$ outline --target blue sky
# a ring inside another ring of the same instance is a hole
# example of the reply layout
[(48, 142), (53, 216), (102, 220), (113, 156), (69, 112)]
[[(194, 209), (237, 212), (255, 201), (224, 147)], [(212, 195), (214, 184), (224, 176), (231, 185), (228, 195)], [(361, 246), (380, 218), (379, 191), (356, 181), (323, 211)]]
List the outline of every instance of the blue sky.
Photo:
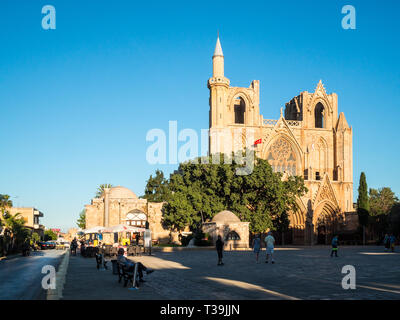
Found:
[[(360, 172), (365, 170), (369, 187), (389, 186), (400, 196), (400, 172), (396, 165), (400, 159), (399, 127), (400, 112), (399, 1), (341, 1), (337, 0), (315, 1), (205, 1), (38, 1), (2, 0), (0, 4), (0, 106), (1, 114), (0, 139), (1, 152), (0, 193), (10, 194), (16, 206), (35, 206), (45, 214), (42, 223), (49, 227), (68, 228), (74, 226), (79, 213), (94, 195), (98, 185), (102, 183), (125, 186), (142, 196), (147, 178), (158, 168), (170, 173), (176, 165), (149, 165), (145, 159), (146, 149), (151, 143), (146, 141), (146, 132), (154, 127), (168, 130), (168, 120), (178, 120), (178, 129), (191, 128), (198, 130), (208, 128), (208, 91), (206, 83), (212, 72), (211, 59), (218, 29), (225, 57), (225, 74), (234, 86), (248, 86), (253, 78), (261, 81), (260, 109), (264, 117), (278, 119), (280, 108), (293, 97), (306, 90), (312, 92), (321, 78), (328, 93), (337, 92), (339, 101), (339, 112), (343, 111), (353, 131), (354, 177), (355, 200)], [(42, 30), (42, 7), (48, 3), (56, 7), (56, 30)], [(356, 30), (343, 30), (341, 8), (348, 3), (356, 8)]]

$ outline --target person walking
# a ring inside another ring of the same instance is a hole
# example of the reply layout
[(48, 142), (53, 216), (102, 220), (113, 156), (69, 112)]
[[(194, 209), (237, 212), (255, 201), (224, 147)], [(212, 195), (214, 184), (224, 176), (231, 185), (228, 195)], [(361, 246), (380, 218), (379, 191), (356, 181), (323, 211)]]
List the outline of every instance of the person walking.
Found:
[(335, 257), (338, 257), (337, 253), (338, 249), (338, 237), (339, 236), (335, 235), (332, 240), (332, 246), (331, 255), (329, 256), (333, 257), (334, 252), (335, 253)]
[(395, 238), (394, 234), (392, 234), (389, 239), (391, 251), (394, 252), (395, 247), (396, 237)]
[(78, 245), (76, 238), (75, 237), (71, 243), (70, 248), (71, 254), (75, 255), (76, 257), (76, 252)]
[(388, 234), (385, 234), (384, 241), (383, 239), (385, 250), (386, 253), (389, 250), (390, 246), (390, 238)]
[(258, 233), (255, 237), (255, 239), (253, 241), (253, 246), (252, 244), (254, 252), (256, 255), (256, 263), (259, 263), (259, 254), (261, 246), (261, 241), (259, 236)]
[(218, 235), (218, 238), (216, 242), (216, 248), (218, 255), (218, 264), (216, 265), (221, 266), (225, 264), (222, 261), (223, 255), (223, 251), (224, 243), (220, 235)]
[(275, 239), (274, 238), (272, 235), (272, 232), (269, 231), (265, 239), (266, 247), (266, 259), (265, 263), (268, 263), (269, 261), (269, 256), (271, 256), (271, 261), (273, 265), (275, 262), (273, 256)]

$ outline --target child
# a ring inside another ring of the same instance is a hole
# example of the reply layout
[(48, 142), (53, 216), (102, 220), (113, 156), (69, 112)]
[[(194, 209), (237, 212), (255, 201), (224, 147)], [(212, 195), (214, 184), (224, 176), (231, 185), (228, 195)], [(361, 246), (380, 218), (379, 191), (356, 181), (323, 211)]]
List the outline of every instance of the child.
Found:
[(385, 234), (384, 240), (383, 240), (385, 248), (385, 252), (387, 252), (389, 250), (390, 246), (390, 238), (388, 234)]
[(335, 257), (338, 257), (337, 253), (338, 249), (338, 237), (339, 236), (335, 235), (332, 240), (332, 246), (331, 257), (333, 257), (333, 253), (335, 253)]
[(392, 234), (390, 237), (390, 247), (392, 252), (394, 252), (395, 247), (396, 237)]

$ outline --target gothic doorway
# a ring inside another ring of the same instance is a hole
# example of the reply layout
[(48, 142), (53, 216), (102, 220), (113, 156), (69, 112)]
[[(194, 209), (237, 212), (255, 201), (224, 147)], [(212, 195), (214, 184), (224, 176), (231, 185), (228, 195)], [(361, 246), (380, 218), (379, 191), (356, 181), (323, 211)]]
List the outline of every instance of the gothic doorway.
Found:
[(325, 226), (324, 222), (319, 222), (317, 226), (317, 244), (322, 245), (326, 245), (327, 243), (327, 235), (328, 237), (327, 231), (326, 224)]
[(317, 244), (326, 245), (330, 244), (330, 242), (336, 232), (340, 230), (340, 226), (342, 221), (342, 217), (337, 210), (333, 209), (333, 207), (326, 202), (315, 224), (316, 228), (315, 230), (317, 237)]

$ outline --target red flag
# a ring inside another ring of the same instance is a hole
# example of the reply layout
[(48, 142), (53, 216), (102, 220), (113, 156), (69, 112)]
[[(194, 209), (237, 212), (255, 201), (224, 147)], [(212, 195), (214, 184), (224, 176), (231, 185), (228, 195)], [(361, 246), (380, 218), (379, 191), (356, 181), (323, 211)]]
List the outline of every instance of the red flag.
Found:
[(254, 142), (254, 145), (261, 144), (262, 143), (262, 139), (261, 138), (257, 140)]

